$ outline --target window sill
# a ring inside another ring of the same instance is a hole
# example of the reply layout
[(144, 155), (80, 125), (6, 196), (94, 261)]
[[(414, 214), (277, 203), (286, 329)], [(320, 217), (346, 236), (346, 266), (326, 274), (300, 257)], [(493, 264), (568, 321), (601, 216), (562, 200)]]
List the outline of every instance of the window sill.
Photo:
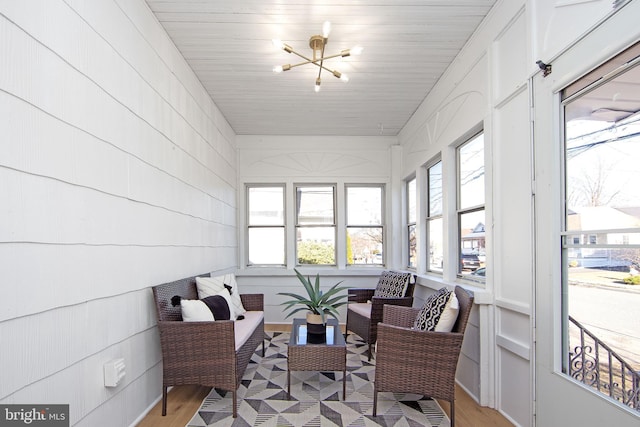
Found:
[(481, 304), (485, 305), (494, 303), (494, 296), (492, 292), (488, 290), (483, 286), (479, 286), (479, 283), (461, 278), (453, 282), (444, 280), (443, 276), (435, 275), (418, 275), (417, 280), (417, 285), (436, 291), (444, 286), (452, 288), (458, 285), (470, 291), (474, 294), (474, 304)]

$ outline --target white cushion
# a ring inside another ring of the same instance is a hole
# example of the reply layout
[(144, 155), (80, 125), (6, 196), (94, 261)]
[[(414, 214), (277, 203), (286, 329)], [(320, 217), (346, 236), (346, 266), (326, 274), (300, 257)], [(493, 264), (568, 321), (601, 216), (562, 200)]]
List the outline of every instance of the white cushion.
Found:
[(234, 331), (235, 347), (236, 351), (242, 347), (253, 333), (258, 325), (264, 318), (264, 311), (248, 311), (244, 313), (245, 318), (241, 320), (236, 320), (234, 324)]
[(459, 303), (455, 292), (451, 292), (451, 295), (445, 306), (444, 310), (441, 315), (439, 320), (436, 325), (434, 330), (437, 332), (451, 332), (456, 322), (458, 316), (459, 310)]
[(214, 321), (214, 317), (211, 311), (207, 305), (203, 302), (199, 300), (188, 300), (184, 299), (180, 302), (183, 321), (187, 322), (206, 321)]
[(353, 312), (362, 316), (370, 319), (371, 315), (371, 309), (372, 305), (368, 303), (349, 303), (348, 306), (348, 310), (353, 311)]
[(234, 274), (228, 274), (211, 277), (196, 277), (196, 282), (198, 297), (201, 299), (211, 295), (216, 295), (221, 291), (226, 289), (225, 284), (231, 287), (231, 305), (234, 309), (235, 316), (231, 318), (235, 320), (238, 316), (243, 315), (246, 311), (242, 304), (236, 280)]

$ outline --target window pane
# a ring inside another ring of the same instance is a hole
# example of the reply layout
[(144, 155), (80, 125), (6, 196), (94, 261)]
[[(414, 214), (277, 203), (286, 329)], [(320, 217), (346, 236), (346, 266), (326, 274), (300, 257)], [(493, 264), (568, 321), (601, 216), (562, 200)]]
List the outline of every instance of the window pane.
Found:
[(407, 213), (408, 223), (416, 223), (416, 180), (415, 178), (407, 182)]
[(352, 227), (347, 228), (347, 264), (373, 264), (380, 265), (384, 264), (383, 256), (382, 235), (382, 227), (364, 227), (362, 228)]
[(443, 259), (444, 255), (443, 248), (443, 222), (442, 218), (432, 220), (428, 221), (429, 247), (429, 271), (443, 272)]
[(411, 225), (408, 227), (409, 249), (408, 267), (416, 268), (417, 264), (417, 256), (416, 233), (416, 225)]
[(428, 169), (429, 195), (428, 213), (426, 214), (430, 217), (440, 215), (442, 214), (442, 162), (439, 162)]
[(268, 264), (285, 265), (285, 233), (283, 227), (267, 227), (265, 228), (249, 228), (248, 233), (249, 257), (249, 265), (264, 265)]
[(311, 186), (309, 187), (297, 187), (296, 202), (297, 224), (302, 225), (307, 225), (334, 224), (334, 186)]
[(460, 250), (461, 248), (459, 271), (462, 274), (470, 274), (485, 265), (485, 211), (481, 210), (460, 214)]
[(347, 225), (382, 225), (382, 187), (347, 187)]
[(640, 80), (640, 66), (635, 66), (592, 90), (588, 90), (565, 105), (565, 231), (563, 238), (563, 288), (558, 290), (564, 296), (563, 367), (566, 374), (602, 393), (604, 398), (617, 400), (621, 404), (638, 408), (637, 392), (638, 378), (629, 372), (640, 371), (640, 317), (638, 313), (640, 294), (637, 289), (640, 282), (640, 168), (640, 118), (637, 112), (640, 99), (639, 91), (626, 89), (627, 85)]
[(297, 264), (312, 264), (335, 265), (335, 227), (299, 227), (297, 230)]
[(465, 209), (471, 207), (484, 205), (485, 198), (484, 177), (484, 134), (480, 134), (467, 143), (460, 147), (458, 151), (459, 159), (459, 209)]
[(253, 187), (249, 188), (249, 225), (284, 225), (284, 188), (280, 186), (276, 187)]

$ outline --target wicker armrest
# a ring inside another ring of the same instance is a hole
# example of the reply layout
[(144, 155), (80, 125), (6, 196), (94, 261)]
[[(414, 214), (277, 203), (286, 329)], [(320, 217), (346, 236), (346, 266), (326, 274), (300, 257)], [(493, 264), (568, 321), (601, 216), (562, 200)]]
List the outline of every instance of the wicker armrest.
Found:
[(385, 305), (383, 311), (382, 322), (391, 325), (408, 328), (412, 327), (418, 314), (420, 309), (407, 306), (393, 305)]
[(389, 369), (393, 369), (393, 365), (400, 360), (411, 361), (411, 365), (415, 367), (415, 373), (428, 366), (430, 372), (449, 369), (451, 364), (449, 358), (457, 360), (464, 335), (459, 333), (431, 332), (417, 330), (395, 326), (379, 322), (378, 327), (377, 360), (376, 365), (382, 369), (381, 365), (391, 365)]
[(369, 288), (349, 288), (348, 291), (348, 301), (358, 303), (365, 303), (370, 300), (374, 296), (375, 289)]
[(371, 300), (372, 304), (371, 311), (371, 318), (372, 322), (377, 323), (383, 321), (383, 309), (385, 305), (400, 306), (410, 307), (413, 303), (413, 297), (399, 297), (395, 298), (387, 297), (373, 297)]
[(224, 321), (204, 322), (159, 321), (158, 325), (162, 346), (164, 364), (174, 360), (184, 364), (185, 359), (194, 361), (193, 368), (196, 373), (200, 369), (207, 369), (211, 362), (217, 360), (234, 360), (235, 348), (234, 322), (229, 320)]
[(247, 311), (264, 311), (264, 294), (240, 294), (241, 301), (244, 307)]

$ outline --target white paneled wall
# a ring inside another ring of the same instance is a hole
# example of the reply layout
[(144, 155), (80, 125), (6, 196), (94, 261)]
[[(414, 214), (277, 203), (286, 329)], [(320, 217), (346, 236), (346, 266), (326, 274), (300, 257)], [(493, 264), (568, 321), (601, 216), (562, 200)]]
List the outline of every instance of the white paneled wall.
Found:
[[(235, 268), (237, 251), (236, 158), (235, 135), (142, 0), (33, 0), (0, 2), (0, 215), (0, 289), (7, 302), (0, 313), (1, 359), (0, 403), (69, 403), (72, 425), (93, 426), (131, 425), (161, 394), (161, 358), (150, 286), (170, 280), (211, 271)], [(103, 364), (112, 358), (125, 358), (126, 378), (114, 389), (103, 387)]]
[[(456, 192), (454, 147), (479, 129), (485, 132), (485, 152), (487, 276), (484, 288), (461, 282), (475, 293), (476, 304), (469, 323), (458, 368), (457, 379), (461, 386), (483, 405), (495, 407), (517, 425), (530, 425), (532, 421), (532, 368), (530, 363), (532, 272), (532, 220), (531, 183), (532, 171), (529, 114), (528, 78), (535, 66), (528, 54), (524, 1), (502, 3), (492, 11), (401, 133), (400, 137), (404, 158), (403, 176), (407, 176), (434, 158), (441, 157), (443, 164), (443, 185), (445, 197), (444, 204), (453, 214), (444, 216), (445, 235), (451, 243), (456, 241), (455, 196)], [(458, 283), (455, 265), (449, 268), (445, 265), (443, 276), (428, 275), (418, 282), (425, 287), (416, 291), (423, 298), (440, 286)], [(448, 254), (455, 260), (456, 248), (449, 247)], [(425, 271), (424, 267), (418, 266), (419, 271)]]

